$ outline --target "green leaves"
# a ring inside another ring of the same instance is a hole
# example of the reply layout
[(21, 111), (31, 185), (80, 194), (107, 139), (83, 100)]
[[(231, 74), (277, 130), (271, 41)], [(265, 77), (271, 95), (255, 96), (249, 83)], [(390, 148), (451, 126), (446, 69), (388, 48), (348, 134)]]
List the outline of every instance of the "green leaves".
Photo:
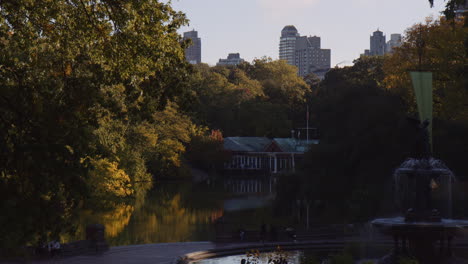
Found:
[[(168, 101), (183, 93), (182, 83), (187, 69), (181, 39), (176, 30), (187, 22), (184, 14), (174, 11), (168, 3), (152, 0), (99, 1), (87, 0), (8, 0), (0, 2), (0, 145), (6, 146), (0, 150), (0, 173), (9, 176), (0, 178), (0, 209), (9, 212), (0, 218), (1, 225), (14, 221), (17, 225), (1, 232), (2, 237), (19, 238), (0, 242), (14, 244), (47, 239), (50, 234), (70, 229), (68, 223), (74, 208), (84, 200), (88, 199), (92, 189), (109, 183), (109, 188), (101, 188), (103, 193), (107, 192), (121, 198), (120, 188), (124, 189), (125, 195), (131, 195), (136, 181), (149, 181), (147, 186), (151, 186), (151, 178), (146, 167), (148, 149), (157, 147), (161, 140), (157, 123), (152, 116), (165, 107)], [(131, 146), (130, 132), (149, 125), (155, 133), (147, 133), (140, 138), (153, 143), (137, 148)], [(91, 161), (96, 167), (87, 179)], [(122, 182), (131, 182), (131, 186), (124, 186)], [(185, 134), (180, 140), (187, 142)], [(163, 157), (169, 154), (162, 152)]]
[[(465, 6), (466, 0), (448, 0), (446, 4), (446, 8), (443, 12), (446, 18), (450, 20), (453, 20), (455, 17), (455, 12), (457, 8), (457, 7), (462, 6), (463, 8), (464, 4)], [(434, 4), (434, 0), (428, 0), (430, 4), (430, 5), (432, 8)]]
[[(383, 82), (386, 88), (402, 97), (411, 108), (415, 111), (416, 106), (408, 71), (420, 68), (423, 70), (433, 72), (434, 106), (434, 117), (450, 120), (468, 120), (468, 109), (465, 103), (468, 99), (467, 80), (465, 75), (467, 59), (465, 45), (465, 39), (468, 34), (468, 28), (463, 26), (463, 21), (455, 21), (452, 23), (442, 18), (439, 20), (429, 20), (424, 24), (418, 24), (409, 29), (404, 43), (400, 48), (396, 49), (395, 53), (385, 61), (383, 69), (385, 73), (385, 78)], [(416, 44), (422, 39), (426, 45), (422, 49), (421, 65), (419, 65), (419, 50)]]
[(236, 67), (209, 67), (205, 65), (197, 65), (188, 84), (193, 92), (192, 96), (194, 102), (189, 109), (200, 122), (212, 128), (222, 130), (226, 136), (266, 136), (277, 137), (290, 135), (290, 130), (295, 126), (303, 126), (304, 120), (306, 94), (310, 93), (310, 88), (303, 79), (297, 76), (295, 67), (287, 64), (283, 61), (272, 61), (265, 58), (251, 63), (244, 63)]

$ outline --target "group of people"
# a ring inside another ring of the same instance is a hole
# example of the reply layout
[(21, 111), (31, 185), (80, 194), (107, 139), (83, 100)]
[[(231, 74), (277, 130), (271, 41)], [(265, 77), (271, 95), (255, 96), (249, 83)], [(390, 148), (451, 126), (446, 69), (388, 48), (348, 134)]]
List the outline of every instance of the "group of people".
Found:
[(38, 254), (41, 255), (45, 255), (47, 254), (51, 256), (52, 257), (58, 256), (60, 253), (61, 249), (61, 245), (59, 241), (57, 240), (53, 240), (48, 243), (43, 243), (38, 249)]

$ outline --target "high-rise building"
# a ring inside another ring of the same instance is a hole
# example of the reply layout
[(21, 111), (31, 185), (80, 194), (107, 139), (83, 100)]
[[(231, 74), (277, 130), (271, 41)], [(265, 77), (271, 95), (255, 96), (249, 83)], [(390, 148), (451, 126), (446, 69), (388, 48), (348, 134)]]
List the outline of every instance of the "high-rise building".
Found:
[(400, 47), (402, 43), (402, 39), (401, 34), (391, 34), (391, 38), (390, 39), (386, 44), (386, 53), (392, 53), (394, 48), (396, 47)]
[(188, 32), (184, 32), (183, 40), (190, 39), (191, 39), (192, 43), (185, 51), (185, 57), (188, 62), (192, 64), (196, 64), (201, 63), (201, 40), (198, 36), (198, 32), (194, 30)]
[(322, 73), (327, 71), (330, 67), (331, 53), (330, 49), (321, 49), (321, 39), (317, 36), (300, 36), (296, 28), (292, 24), (284, 27), (281, 33), (279, 49), (279, 59), (288, 61), (288, 64), (296, 66), (298, 69), (298, 75), (305, 76), (310, 73)]
[(376, 56), (381, 55), (379, 56), (389, 53), (393, 53), (393, 49), (402, 45), (402, 38), (401, 34), (391, 34), (390, 40), (387, 42), (385, 42), (386, 36), (379, 30), (376, 31), (372, 33), (374, 34), (370, 37), (370, 49), (366, 49), (363, 54), (360, 55), (363, 56)]
[(318, 70), (330, 68), (330, 60), (331, 54), (330, 49), (320, 49), (320, 37), (315, 36), (313, 37), (308, 37), (302, 36), (297, 38), (296, 43), (295, 57), (295, 61), (294, 65), (298, 67), (298, 72), (300, 76), (304, 76), (310, 73)]
[(376, 30), (378, 31), (373, 32), (373, 34), (370, 38), (370, 54), (371, 56), (378, 55), (384, 55), (386, 50), (386, 38), (380, 30)]
[(294, 59), (295, 55), (296, 39), (299, 35), (297, 29), (292, 25), (287, 25), (289, 26), (285, 26), (281, 32), (280, 42), (279, 49), (279, 59), (282, 60), (286, 60), (289, 64), (293, 65), (295, 60)]
[(235, 66), (243, 62), (244, 60), (241, 58), (239, 53), (229, 53), (227, 59), (219, 59), (219, 62), (215, 65), (220, 66)]

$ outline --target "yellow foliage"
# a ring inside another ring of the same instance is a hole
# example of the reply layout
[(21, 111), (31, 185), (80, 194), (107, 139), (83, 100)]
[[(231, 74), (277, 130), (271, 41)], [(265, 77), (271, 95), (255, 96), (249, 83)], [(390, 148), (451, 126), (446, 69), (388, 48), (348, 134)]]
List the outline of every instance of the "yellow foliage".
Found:
[(153, 119), (155, 123), (154, 129), (159, 139), (155, 148), (155, 153), (166, 165), (180, 167), (181, 163), (181, 156), (185, 151), (185, 146), (183, 145), (189, 143), (194, 133), (200, 133), (188, 116), (178, 113), (177, 105), (173, 103), (169, 103), (163, 111), (158, 112), (153, 115)]
[(71, 75), (72, 71), (72, 66), (70, 62), (68, 62), (65, 64), (64, 71), (64, 75), (69, 76)]
[(178, 112), (178, 106), (174, 103), (170, 102), (163, 111), (158, 112), (153, 115), (153, 119), (157, 125), (156, 130), (161, 137), (166, 138), (172, 138), (182, 142), (186, 143), (190, 142), (190, 136), (189, 130), (193, 124), (188, 116), (183, 115)]
[(142, 122), (142, 123), (136, 126), (132, 129), (132, 133), (130, 139), (129, 137), (129, 142), (132, 146), (134, 148), (153, 148), (157, 146), (159, 135), (158, 137), (158, 132), (154, 125), (151, 124), (147, 122)]
[(463, 26), (464, 21), (459, 20), (452, 23), (442, 18), (439, 20), (428, 19), (425, 24), (418, 24), (408, 29), (402, 47), (396, 48), (393, 55), (389, 56), (386, 60), (383, 68), (385, 73), (384, 85), (388, 89), (402, 96), (406, 102), (410, 107), (409, 111), (416, 111), (414, 95), (408, 71), (420, 70), (433, 72), (434, 117), (450, 120), (468, 120), (468, 109), (465, 104), (468, 100), (468, 91), (465, 86), (465, 68), (468, 62), (465, 46), (465, 37), (468, 33), (468, 28)]
[(92, 169), (89, 173), (88, 185), (91, 187), (92, 192), (92, 196), (107, 199), (105, 198), (120, 197), (126, 197), (134, 193), (131, 184), (130, 178), (124, 171), (118, 168), (118, 162), (112, 162), (104, 158), (105, 159), (91, 159), (90, 162)]
[(185, 152), (185, 148), (181, 142), (173, 139), (165, 139), (160, 142), (160, 143), (158, 147), (158, 151), (165, 154), (161, 156), (162, 160), (168, 162), (177, 167), (181, 166), (180, 165), (180, 160), (181, 154)]

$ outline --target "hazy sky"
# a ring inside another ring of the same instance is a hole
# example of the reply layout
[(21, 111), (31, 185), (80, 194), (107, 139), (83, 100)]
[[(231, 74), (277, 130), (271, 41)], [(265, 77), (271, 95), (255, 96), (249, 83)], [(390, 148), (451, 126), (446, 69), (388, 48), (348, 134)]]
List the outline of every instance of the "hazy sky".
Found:
[(173, 7), (177, 10), (184, 12), (190, 21), (190, 25), (180, 29), (180, 33), (193, 29), (197, 30), (202, 42), (202, 62), (214, 65), (221, 58), (227, 57), (228, 53), (240, 53), (241, 57), (250, 62), (255, 58), (267, 56), (277, 60), (280, 32), (285, 25), (294, 25), (301, 35), (316, 35), (321, 37), (321, 47), (331, 49), (331, 61), (332, 67), (339, 63), (340, 65), (349, 64), (369, 47), (369, 36), (378, 28), (386, 34), (388, 40), (391, 33), (403, 33), (409, 27), (418, 22), (423, 22), (425, 18), (432, 15), (438, 17), (445, 4), (442, 0), (435, 0), (435, 6), (431, 9), (427, 0), (172, 0)]

